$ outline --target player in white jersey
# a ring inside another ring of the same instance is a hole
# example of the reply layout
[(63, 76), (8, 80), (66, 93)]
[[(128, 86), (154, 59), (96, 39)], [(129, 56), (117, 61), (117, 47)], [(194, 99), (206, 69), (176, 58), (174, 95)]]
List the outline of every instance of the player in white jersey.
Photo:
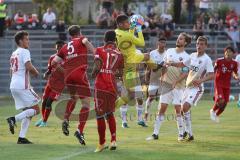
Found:
[[(163, 68), (161, 80), (161, 86), (163, 83), (167, 83), (172, 85), (171, 90), (166, 93), (161, 93), (160, 97), (159, 108), (158, 117), (157, 115), (156, 120), (154, 126), (154, 131), (151, 137), (148, 137), (147, 140), (156, 139), (158, 139), (158, 136), (161, 125), (164, 120), (164, 116), (168, 106), (171, 102), (174, 105), (176, 113), (176, 117), (179, 134), (178, 132), (178, 140), (182, 140), (183, 138), (183, 119), (181, 113), (181, 106), (182, 98), (185, 87), (185, 81), (188, 73), (185, 68), (187, 67), (180, 68), (172, 67), (173, 66), (169, 66), (164, 68)], [(185, 47), (189, 44), (191, 43), (191, 36), (185, 33), (180, 33), (176, 42), (176, 48), (171, 48), (167, 50), (164, 57), (164, 62), (166, 63), (175, 62), (184, 62), (189, 61), (189, 56), (185, 51)]]
[(184, 133), (184, 137), (185, 139), (188, 134), (188, 141), (190, 141), (194, 140), (191, 124), (191, 117), (190, 112), (191, 106), (195, 105), (195, 107), (197, 103), (200, 99), (204, 91), (204, 88), (203, 83), (207, 81), (215, 79), (214, 78), (214, 70), (211, 58), (207, 55), (205, 51), (207, 47), (207, 38), (203, 36), (199, 36), (197, 40), (196, 47), (197, 52), (191, 54), (189, 59), (191, 60), (180, 63), (169, 63), (168, 65), (172, 66), (179, 67), (187, 66), (190, 70), (186, 81), (186, 88), (184, 92), (181, 111), (182, 110), (184, 117), (186, 129), (186, 132)]
[[(240, 54), (238, 54), (235, 59), (235, 60), (238, 64), (238, 76), (240, 76)], [(240, 109), (240, 94), (239, 92), (237, 105)]]
[[(158, 97), (159, 97), (160, 91), (160, 83), (161, 69), (157, 70), (154, 70), (147, 68), (145, 76), (145, 80), (148, 85), (148, 97), (146, 101), (145, 112), (145, 121), (147, 121), (149, 113), (149, 111), (152, 101)], [(164, 54), (165, 56), (166, 38), (164, 37), (159, 37), (157, 44), (157, 49), (154, 50), (150, 52), (150, 57), (155, 63), (160, 64), (163, 60)]]
[(9, 129), (12, 134), (14, 134), (14, 126), (16, 126), (16, 122), (21, 121), (21, 128), (18, 139), (17, 144), (31, 144), (32, 142), (25, 138), (30, 122), (31, 118), (39, 113), (39, 108), (38, 104), (40, 100), (40, 98), (33, 90), (30, 84), (29, 72), (32, 76), (36, 77), (40, 74), (32, 64), (29, 49), (28, 51), (29, 45), (29, 37), (27, 31), (20, 31), (15, 34), (15, 41), (18, 47), (12, 54), (10, 60), (10, 66), (11, 64), (10, 70), (11, 78), (10, 89), (15, 102), (16, 110), (22, 110), (22, 112), (12, 117), (6, 118), (9, 125)]

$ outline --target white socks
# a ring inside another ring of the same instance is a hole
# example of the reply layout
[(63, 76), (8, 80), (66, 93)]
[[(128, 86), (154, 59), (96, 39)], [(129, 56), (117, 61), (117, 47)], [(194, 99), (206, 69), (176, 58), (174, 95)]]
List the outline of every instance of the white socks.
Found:
[(149, 110), (153, 100), (149, 100), (152, 98), (148, 97), (146, 101), (145, 109), (145, 113), (149, 113)]
[(20, 138), (25, 138), (27, 132), (30, 122), (30, 118), (26, 118), (22, 119), (21, 125), (21, 129), (19, 135)]
[(188, 112), (184, 113), (184, 118), (186, 125), (186, 129), (190, 136), (194, 135), (193, 134), (192, 132), (191, 119), (191, 114), (189, 110)]
[(183, 125), (184, 125), (183, 121), (183, 117), (180, 115), (182, 114), (178, 115), (177, 115), (176, 119), (177, 121), (177, 125), (179, 133), (179, 135), (183, 135), (184, 129)]
[(154, 130), (153, 134), (158, 135), (159, 133), (160, 128), (162, 123), (164, 120), (164, 115), (158, 115), (156, 118), (156, 120), (154, 126)]
[(20, 121), (24, 119), (25, 118), (30, 118), (36, 114), (36, 111), (33, 109), (28, 109), (24, 111), (23, 111), (20, 113), (16, 115), (15, 114), (15, 119), (16, 121)]
[(143, 105), (137, 105), (136, 109), (137, 111), (137, 119), (138, 123), (139, 121), (143, 121), (143, 109), (144, 111)]
[(124, 105), (120, 107), (121, 116), (123, 124), (124, 123), (128, 122), (127, 121), (127, 115), (128, 105)]

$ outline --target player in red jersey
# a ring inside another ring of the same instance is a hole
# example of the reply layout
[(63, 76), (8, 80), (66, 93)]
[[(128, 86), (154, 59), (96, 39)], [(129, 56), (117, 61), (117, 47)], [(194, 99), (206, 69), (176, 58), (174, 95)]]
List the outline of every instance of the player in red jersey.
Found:
[(69, 27), (68, 31), (71, 37), (71, 41), (64, 45), (60, 51), (58, 52), (53, 61), (54, 64), (59, 63), (57, 62), (63, 61), (64, 81), (68, 89), (71, 98), (70, 99), (67, 104), (66, 111), (64, 116), (64, 120), (62, 124), (62, 129), (64, 134), (68, 136), (70, 131), (68, 130), (69, 124), (69, 118), (72, 112), (75, 107), (76, 103), (79, 98), (81, 99), (82, 107), (80, 111), (79, 118), (79, 122), (78, 129), (74, 134), (80, 143), (80, 144), (85, 145), (85, 141), (83, 131), (85, 125), (88, 118), (90, 106), (90, 95), (91, 97), (90, 87), (86, 71), (88, 66), (87, 61), (87, 55), (88, 51), (94, 53), (94, 49), (93, 45), (89, 42), (87, 38), (82, 35), (80, 31), (80, 26), (76, 25), (73, 25)]
[[(60, 92), (53, 90), (50, 85), (50, 81), (52, 77), (50, 77), (51, 74), (53, 70), (53, 66), (51, 64), (52, 61), (56, 55), (57, 54), (52, 54), (54, 55), (51, 55), (48, 62), (48, 66), (47, 71), (43, 74), (44, 79), (49, 79), (45, 87), (42, 99), (43, 99), (42, 104), (42, 111), (41, 109), (42, 114), (42, 118), (35, 123), (35, 126), (42, 127), (46, 127), (47, 125), (47, 121), (49, 116), (52, 109), (52, 105), (53, 101), (58, 100), (56, 99), (60, 96)], [(57, 53), (62, 47), (65, 43), (64, 41), (60, 40), (55, 43), (55, 46)], [(64, 85), (62, 85), (62, 90), (64, 87)]]
[(94, 68), (92, 74), (93, 77), (96, 77), (95, 84), (95, 107), (97, 122), (99, 138), (99, 144), (94, 152), (100, 152), (105, 149), (105, 132), (106, 128), (105, 119), (106, 119), (108, 124), (111, 135), (111, 139), (110, 150), (116, 150), (116, 123), (115, 118), (113, 113), (115, 110), (115, 102), (117, 98), (117, 86), (115, 76), (116, 70), (122, 72), (123, 67), (123, 58), (121, 54), (118, 50), (115, 43), (116, 37), (116, 33), (113, 31), (106, 31), (104, 41), (105, 41), (105, 45), (97, 48), (96, 51), (94, 63)]
[(222, 58), (217, 59), (217, 60), (215, 63), (215, 68), (214, 66), (215, 74), (215, 78), (214, 82), (215, 90), (214, 99), (215, 103), (213, 107), (210, 111), (210, 116), (211, 120), (216, 121), (214, 122), (219, 122), (219, 116), (224, 110), (229, 100), (230, 90), (230, 85), (232, 75), (233, 77), (233, 78), (237, 80), (239, 79), (238, 74), (238, 69), (237, 62), (233, 60), (234, 49), (231, 47), (226, 47), (224, 50), (224, 57)]

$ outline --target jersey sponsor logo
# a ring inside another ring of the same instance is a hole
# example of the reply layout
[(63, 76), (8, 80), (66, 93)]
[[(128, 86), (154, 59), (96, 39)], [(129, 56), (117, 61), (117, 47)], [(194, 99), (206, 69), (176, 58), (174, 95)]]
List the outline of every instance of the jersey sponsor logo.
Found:
[(198, 72), (199, 71), (199, 67), (191, 65), (190, 67), (190, 71), (191, 70), (195, 72)]
[(121, 49), (125, 50), (131, 48), (132, 44), (132, 42), (130, 41), (122, 41), (122, 42), (118, 44), (119, 49)]

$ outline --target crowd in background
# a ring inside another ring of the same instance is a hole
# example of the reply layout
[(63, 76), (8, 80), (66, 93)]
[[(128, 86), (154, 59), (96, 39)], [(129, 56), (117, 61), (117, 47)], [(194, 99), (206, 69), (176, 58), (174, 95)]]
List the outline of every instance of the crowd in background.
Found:
[[(179, 28), (175, 28), (176, 24), (182, 24), (180, 19), (181, 11), (181, 7), (184, 3), (187, 13), (187, 19), (185, 24), (193, 26), (192, 31), (196, 40), (200, 36), (206, 34), (210, 35), (210, 39), (212, 43), (218, 34), (226, 33), (233, 42), (235, 50), (239, 48), (240, 41), (239, 28), (238, 26), (239, 22), (239, 16), (234, 9), (229, 10), (226, 17), (220, 17), (216, 11), (212, 11), (209, 6), (210, 0), (200, 0), (198, 6), (194, 0), (174, 0), (173, 7), (173, 13), (169, 10), (162, 11), (159, 13), (154, 2), (155, 1), (147, 0), (145, 4), (146, 8), (146, 14), (144, 15), (145, 23), (143, 27), (143, 33), (146, 40), (163, 35), (169, 39), (174, 35), (174, 30)], [(20, 30), (23, 29), (36, 29), (55, 30), (60, 33), (65, 31), (66, 26), (63, 20), (56, 20), (58, 19), (56, 15), (50, 6), (46, 11), (41, 18), (42, 20), (40, 22), (38, 15), (34, 13), (25, 13), (19, 10), (12, 18), (8, 17), (5, 18), (5, 21), (7, 28)], [(130, 7), (128, 2), (123, 3), (121, 7), (115, 7), (115, 0), (100, 0), (101, 4), (98, 16), (97, 16), (95, 21), (99, 29), (116, 28), (115, 20), (117, 16), (121, 14), (125, 14), (130, 17), (134, 14), (138, 14)]]

